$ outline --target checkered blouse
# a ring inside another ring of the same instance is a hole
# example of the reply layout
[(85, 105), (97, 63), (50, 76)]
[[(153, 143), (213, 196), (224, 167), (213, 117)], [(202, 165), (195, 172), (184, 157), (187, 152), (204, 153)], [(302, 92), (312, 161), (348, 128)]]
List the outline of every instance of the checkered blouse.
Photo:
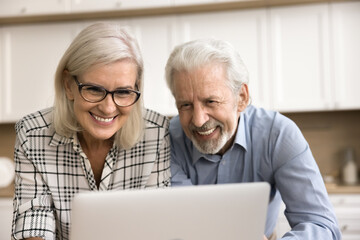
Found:
[(26, 116), (16, 124), (16, 135), (15, 152), (16, 172), (14, 206), (14, 216), (12, 232), (12, 239), (19, 239), (36, 236), (40, 236), (46, 239), (69, 239), (71, 201), (74, 195), (80, 192), (165, 187), (170, 185), (170, 151), (168, 127), (169, 123), (168, 119), (150, 110), (145, 111), (146, 130), (143, 139), (130, 150), (124, 150), (114, 145), (109, 152), (106, 158), (99, 189), (97, 189), (93, 173), (88, 159), (82, 150), (75, 133), (74, 138), (68, 138), (55, 133), (51, 121), (53, 109), (49, 108)]

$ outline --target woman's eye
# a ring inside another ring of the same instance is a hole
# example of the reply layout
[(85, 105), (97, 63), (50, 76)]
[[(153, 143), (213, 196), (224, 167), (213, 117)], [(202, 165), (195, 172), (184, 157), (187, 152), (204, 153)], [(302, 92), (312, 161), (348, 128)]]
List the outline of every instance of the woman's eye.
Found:
[(94, 86), (89, 86), (85, 88), (84, 89), (84, 90), (90, 93), (95, 94), (99, 94), (103, 93), (103, 90), (101, 88)]
[(126, 89), (122, 89), (124, 90), (119, 90), (115, 92), (115, 95), (118, 97), (128, 97), (132, 95), (133, 93), (133, 92)]

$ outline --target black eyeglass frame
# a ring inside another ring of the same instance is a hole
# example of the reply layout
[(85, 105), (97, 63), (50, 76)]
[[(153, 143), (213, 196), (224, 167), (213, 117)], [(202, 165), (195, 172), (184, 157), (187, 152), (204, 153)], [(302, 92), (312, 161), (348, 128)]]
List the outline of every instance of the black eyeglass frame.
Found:
[[(121, 105), (117, 104), (114, 98), (114, 94), (120, 90), (110, 91), (105, 88), (104, 87), (91, 84), (84, 84), (79, 82), (76, 75), (74, 75), (72, 76), (76, 83), (78, 87), (78, 91), (79, 91), (81, 97), (86, 101), (91, 103), (95, 103), (100, 102), (105, 99), (108, 94), (111, 94), (113, 100), (116, 105), (120, 107), (126, 107), (131, 106), (136, 103), (139, 99), (142, 93), (136, 90), (128, 89), (124, 89), (124, 90), (132, 92), (136, 94), (136, 98), (135, 98), (134, 102), (128, 105)], [(100, 89), (106, 92), (102, 99), (96, 101), (92, 101), (90, 100), (85, 98), (82, 93), (82, 88), (85, 87), (95, 87)], [(136, 87), (137, 89), (137, 86)]]

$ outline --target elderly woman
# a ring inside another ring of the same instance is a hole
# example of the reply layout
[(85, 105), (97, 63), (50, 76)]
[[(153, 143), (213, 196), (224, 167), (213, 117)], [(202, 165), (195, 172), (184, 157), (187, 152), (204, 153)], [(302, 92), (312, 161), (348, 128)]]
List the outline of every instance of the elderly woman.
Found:
[(69, 239), (71, 202), (76, 193), (87, 191), (100, 191), (165, 187), (170, 185), (170, 173), (169, 166), (170, 156), (168, 127), (169, 123), (167, 118), (153, 111), (144, 109), (141, 94), (143, 87), (143, 61), (137, 42), (125, 29), (113, 24), (98, 23), (85, 28), (72, 42), (59, 63), (55, 78), (55, 107), (36, 112), (25, 117), (16, 124), (16, 136), (15, 151), (16, 173), (14, 205), (14, 217), (12, 235), (13, 239)]

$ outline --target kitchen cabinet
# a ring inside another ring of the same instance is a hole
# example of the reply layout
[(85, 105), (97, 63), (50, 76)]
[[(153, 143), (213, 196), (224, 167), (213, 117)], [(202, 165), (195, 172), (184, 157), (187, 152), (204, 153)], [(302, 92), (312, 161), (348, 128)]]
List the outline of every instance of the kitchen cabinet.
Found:
[(342, 240), (356, 240), (360, 239), (360, 194), (331, 194), (330, 199), (334, 207), (335, 213), (338, 219), (339, 226), (342, 233)]
[(165, 78), (165, 67), (168, 57), (174, 46), (175, 42), (173, 35), (174, 33), (175, 17), (171, 16), (165, 16), (161, 17), (151, 17), (130, 19), (128, 24), (132, 29), (139, 43), (143, 55), (144, 65), (144, 91), (142, 95), (145, 107), (155, 110), (165, 115), (170, 116), (176, 115), (177, 111), (174, 99), (170, 91), (167, 86)]
[(315, 5), (309, 5), (285, 7), (278, 7), (270, 8), (270, 47), (271, 51), (269, 60), (271, 64), (271, 96), (273, 108), (280, 111), (295, 111), (326, 110), (331, 109), (331, 94), (330, 63), (329, 13), (327, 4), (317, 4)]
[[(360, 239), (360, 194), (330, 194), (329, 197), (330, 201), (333, 205), (334, 209), (342, 235), (342, 240), (356, 240)], [(281, 204), (280, 210), (276, 229), (278, 238), (282, 236), (291, 229), (284, 215), (285, 205)]]
[(65, 50), (71, 41), (75, 34), (74, 24), (38, 24), (34, 25), (25, 25), (1, 27), (0, 31), (0, 62), (1, 66), (0, 71), (1, 86), (0, 93), (0, 122), (14, 122), (20, 119), (24, 115), (53, 105), (54, 89), (54, 76), (57, 65)]
[[(360, 100), (358, 96), (360, 68), (359, 64), (360, 60), (360, 2), (354, 1), (262, 8), (186, 14), (176, 14), (114, 19), (107, 20), (129, 25), (136, 35), (143, 53), (145, 68), (145, 90), (143, 94), (146, 106), (167, 115), (173, 115), (177, 113), (172, 95), (168, 89), (164, 77), (164, 68), (168, 57), (174, 46), (194, 39), (210, 37), (226, 40), (233, 44), (241, 56), (249, 71), (249, 87), (252, 104), (263, 107), (285, 112), (360, 109)], [(94, 21), (78, 21), (70, 23), (53, 23), (14, 25), (0, 25), (0, 122), (12, 122), (18, 120), (23, 115), (51, 105), (53, 101), (53, 77), (57, 63), (70, 42), (81, 29)], [(98, 0), (73, 0), (72, 7), (78, 11), (100, 10)], [(115, 0), (110, 0), (100, 3), (107, 9)], [(186, 0), (180, 1), (170, 0), (165, 4), (185, 3)], [(132, 2), (134, 8), (144, 6), (138, 1)], [(57, 3), (66, 3), (64, 0)]]
[(332, 59), (333, 63), (334, 92), (335, 109), (360, 109), (360, 99), (359, 95), (360, 83), (359, 77), (360, 73), (360, 3), (358, 0), (353, 2), (335, 3), (331, 3), (332, 23), (332, 38), (334, 54)]
[(0, 0), (0, 17), (21, 16), (35, 15), (42, 14), (47, 14), (70, 13), (70, 0)]
[(285, 204), (282, 202), (280, 206), (278, 220), (277, 219), (277, 224), (275, 229), (277, 237), (278, 238), (282, 237), (285, 233), (291, 230), (291, 228), (284, 214), (285, 208)]
[(178, 19), (177, 34), (176, 38), (179, 43), (196, 39), (212, 37), (216, 39), (220, 39), (228, 41), (233, 45), (240, 54), (242, 59), (247, 67), (249, 72), (249, 87), (252, 104), (264, 107), (268, 107), (269, 99), (269, 94), (268, 90), (269, 86), (267, 59), (267, 34), (266, 13), (266, 9), (258, 9), (254, 10), (246, 10), (209, 13), (181, 15)]
[(0, 198), (0, 239), (10, 239), (11, 233), (11, 229), (13, 213), (13, 203), (12, 198)]
[(147, 1), (141, 0), (108, 0), (104, 1), (92, 0), (71, 0), (71, 8), (72, 12), (84, 12), (105, 11), (135, 9), (151, 8), (158, 7), (170, 7), (170, 0), (145, 0)]
[[(68, 46), (79, 31), (93, 22), (85, 22), (62, 24), (45, 24), (10, 26), (0, 28), (0, 68), (0, 122), (14, 122), (27, 114), (53, 105), (54, 93), (54, 76), (57, 64)], [(145, 106), (167, 115), (175, 115), (177, 112), (173, 98), (165, 83), (164, 70), (167, 58), (173, 47), (170, 42), (172, 30), (171, 23), (171, 17), (152, 17), (148, 18), (137, 18), (120, 21), (113, 21), (125, 26), (129, 26), (138, 39), (143, 54), (145, 69), (144, 75), (145, 89), (143, 96), (145, 100)]]

